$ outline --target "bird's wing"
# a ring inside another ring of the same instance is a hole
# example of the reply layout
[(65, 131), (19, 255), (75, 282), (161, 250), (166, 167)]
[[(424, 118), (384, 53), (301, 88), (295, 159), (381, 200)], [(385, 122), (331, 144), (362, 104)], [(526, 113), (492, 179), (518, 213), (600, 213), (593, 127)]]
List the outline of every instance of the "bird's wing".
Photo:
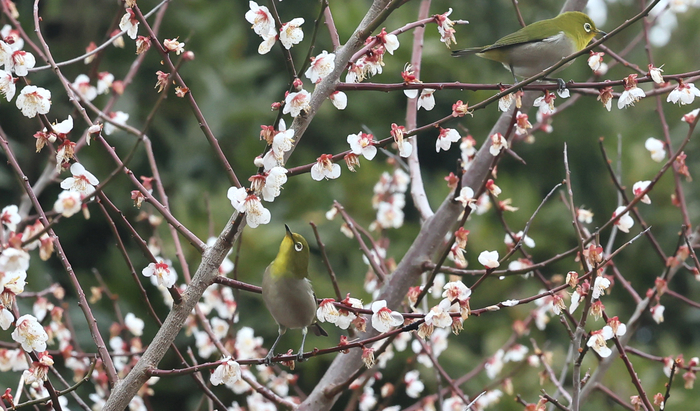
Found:
[(491, 50), (518, 45), (523, 44), (542, 41), (548, 38), (559, 35), (562, 30), (556, 24), (552, 24), (554, 19), (550, 19), (536, 22), (525, 27), (500, 39), (493, 44), (482, 49), (478, 52), (485, 52)]

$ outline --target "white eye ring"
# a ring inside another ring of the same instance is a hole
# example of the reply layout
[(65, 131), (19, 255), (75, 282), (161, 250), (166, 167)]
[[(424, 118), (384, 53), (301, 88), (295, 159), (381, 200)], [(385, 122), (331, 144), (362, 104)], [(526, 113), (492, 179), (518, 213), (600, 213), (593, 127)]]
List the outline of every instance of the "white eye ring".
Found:
[(299, 242), (297, 242), (296, 244), (295, 242), (294, 248), (297, 252), (301, 251), (303, 248), (303, 244)]
[(586, 32), (590, 32), (591, 30), (591, 25), (589, 23), (585, 23), (584, 25), (584, 29)]

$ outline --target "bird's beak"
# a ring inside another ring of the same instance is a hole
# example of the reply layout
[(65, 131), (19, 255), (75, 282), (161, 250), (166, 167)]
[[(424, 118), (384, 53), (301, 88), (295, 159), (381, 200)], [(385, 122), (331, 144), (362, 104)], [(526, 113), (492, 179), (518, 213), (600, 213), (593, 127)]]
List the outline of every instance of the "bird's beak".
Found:
[(607, 32), (601, 30), (597, 30), (597, 34), (601, 34), (603, 36), (607, 36)]
[(286, 234), (288, 237), (293, 238), (293, 237), (292, 233), (293, 234), (287, 224), (285, 224)]

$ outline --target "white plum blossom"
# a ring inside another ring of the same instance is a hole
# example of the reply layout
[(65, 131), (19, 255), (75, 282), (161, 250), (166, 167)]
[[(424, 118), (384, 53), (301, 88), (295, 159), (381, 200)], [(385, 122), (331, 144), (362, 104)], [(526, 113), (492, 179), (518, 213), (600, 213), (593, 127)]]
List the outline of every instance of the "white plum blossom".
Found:
[(46, 351), (46, 343), (48, 340), (48, 336), (45, 330), (34, 316), (27, 314), (18, 318), (16, 322), (16, 327), (11, 336), (14, 341), (21, 344), (23, 349), (28, 352), (34, 351), (41, 352)]
[(100, 72), (98, 75), (97, 87), (96, 88), (98, 94), (104, 94), (108, 93), (112, 86), (114, 81), (114, 75), (108, 72)]
[(82, 197), (79, 192), (73, 191), (64, 190), (59, 194), (58, 198), (54, 204), (54, 211), (57, 213), (62, 215), (67, 218), (77, 213), (81, 210), (82, 206)]
[(428, 111), (432, 110), (435, 106), (434, 92), (437, 90), (427, 88), (422, 90), (417, 102), (417, 109), (423, 108)]
[(676, 103), (680, 105), (685, 105), (690, 104), (694, 101), (695, 97), (700, 97), (700, 91), (695, 87), (693, 83), (687, 83), (681, 82), (674, 90), (670, 92), (667, 98), (667, 102)]
[(341, 173), (340, 165), (333, 163), (331, 154), (322, 154), (317, 160), (316, 164), (313, 165), (311, 169), (311, 176), (314, 180), (319, 181), (324, 179), (335, 179), (339, 177)]
[(223, 339), (228, 334), (229, 328), (229, 323), (226, 321), (218, 317), (213, 317), (211, 320), (211, 325), (212, 331), (216, 338)]
[(403, 204), (399, 203), (393, 203), (383, 201), (379, 203), (377, 210), (377, 221), (382, 228), (399, 228), (403, 225), (404, 219)]
[[(339, 315), (336, 320), (335, 325), (342, 329), (347, 329), (358, 316), (353, 312), (348, 310), (340, 309), (339, 311)], [(345, 305), (349, 305), (351, 307), (360, 309), (364, 307), (363, 306), (361, 300), (356, 298), (352, 298), (348, 296), (342, 301)]]
[(124, 322), (126, 327), (132, 335), (139, 337), (143, 334), (144, 325), (144, 321), (136, 316), (132, 313), (127, 313), (124, 318)]
[(316, 57), (312, 57), (311, 63), (305, 74), (306, 77), (310, 79), (313, 84), (316, 84), (331, 73), (335, 67), (335, 54), (324, 51)]
[(310, 93), (307, 91), (302, 89), (301, 91), (297, 92), (290, 93), (286, 96), (285, 100), (285, 104), (283, 110), (283, 114), (291, 114), (292, 117), (297, 117), (302, 111), (306, 111), (310, 110)]
[(19, 214), (17, 205), (10, 205), (3, 208), (0, 212), (0, 221), (8, 230), (13, 232), (16, 231), (16, 227), (21, 221), (21, 217)]
[(258, 348), (260, 348), (263, 342), (263, 337), (254, 337), (254, 330), (249, 327), (242, 327), (236, 334), (234, 347), (239, 359), (251, 359), (256, 357)]
[(287, 179), (287, 169), (278, 166), (272, 168), (267, 174), (265, 180), (265, 184), (262, 190), (262, 196), (265, 201), (271, 202), (280, 195), (282, 186), (286, 183)]
[(28, 70), (34, 67), (36, 63), (35, 57), (31, 53), (21, 50), (17, 50), (12, 53), (9, 59), (5, 61), (5, 68), (9, 71), (14, 71), (15, 75), (19, 77), (27, 76)]
[[(627, 211), (615, 222), (615, 226), (617, 226), (619, 230), (623, 232), (628, 233), (630, 228), (634, 225), (634, 219), (629, 215), (629, 211)], [(616, 217), (627, 207), (621, 206), (614, 211), (612, 218)]]
[(599, 299), (603, 295), (605, 291), (610, 285), (610, 280), (602, 276), (598, 276), (595, 280), (594, 285), (592, 289), (592, 299), (595, 300)]
[[(109, 120), (114, 123), (122, 125), (125, 125), (127, 120), (129, 119), (129, 114), (121, 111), (109, 113)], [(119, 128), (109, 122), (105, 122), (103, 132), (106, 135), (110, 135)]]
[(138, 32), (138, 28), (139, 22), (131, 8), (126, 8), (126, 14), (122, 16), (119, 24), (119, 28), (127, 34), (131, 39), (136, 39)]
[(504, 364), (503, 360), (504, 352), (502, 349), (499, 349), (484, 365), (485, 370), (488, 377), (493, 380), (500, 374)]
[(262, 55), (267, 54), (271, 49), (274, 45), (277, 39), (277, 35), (274, 29), (273, 29), (265, 35), (261, 35), (263, 40), (260, 44), (258, 48), (258, 53)]
[(299, 43), (303, 40), (304, 36), (303, 30), (299, 27), (304, 23), (304, 18), (296, 18), (288, 22), (283, 24), (280, 30), (279, 38), (282, 44), (286, 49), (290, 49), (294, 45)]
[(462, 187), (459, 194), (455, 199), (457, 201), (461, 203), (464, 208), (469, 207), (473, 210), (477, 207), (476, 201), (477, 201), (474, 197), (474, 192), (472, 188), (468, 187)]
[(437, 28), (440, 35), (440, 41), (442, 42), (449, 48), (452, 43), (456, 44), (455, 33), (456, 31), (453, 27), (455, 23), (447, 17), (452, 13), (452, 8), (448, 8), (450, 9), (445, 13), (435, 16), (438, 24)]
[(152, 262), (142, 270), (142, 275), (145, 277), (151, 277), (153, 282), (164, 287), (169, 288), (173, 286), (177, 279), (177, 274), (169, 262), (161, 258), (157, 258), (158, 262)]
[(389, 331), (394, 327), (402, 325), (404, 321), (403, 316), (399, 313), (388, 308), (385, 300), (377, 300), (372, 303), (371, 308), (373, 312), (371, 320), (373, 328), (382, 333)]
[(587, 346), (593, 349), (599, 356), (604, 358), (608, 357), (612, 354), (612, 350), (607, 346), (606, 340), (607, 340), (613, 337), (612, 331), (609, 328), (590, 332), (592, 333), (587, 343)]
[(662, 141), (652, 137), (649, 137), (645, 142), (645, 148), (650, 152), (652, 160), (658, 162), (662, 162), (666, 157), (666, 152), (664, 143)]
[[(699, 109), (695, 109), (688, 113), (683, 116), (681, 120), (689, 124), (693, 124), (695, 121), (697, 117), (700, 112), (700, 107)], [(1, 78), (0, 81), (1, 83)]]
[(16, 101), (17, 108), (21, 110), (23, 115), (27, 117), (32, 118), (39, 114), (47, 114), (51, 105), (51, 92), (43, 88), (32, 86), (25, 86), (20, 93)]
[[(639, 196), (643, 192), (644, 192), (651, 183), (651, 181), (637, 181), (633, 186), (633, 193), (635, 197)], [(644, 195), (640, 201), (646, 204), (651, 204), (651, 201), (648, 195), (649, 194), (644, 194)]]
[(605, 53), (601, 52), (597, 52), (591, 51), (588, 59), (587, 62), (589, 66), (593, 72), (597, 72), (602, 68), (605, 63), (603, 61), (603, 57)]
[(223, 383), (223, 384), (227, 385), (232, 384), (241, 379), (241, 372), (240, 365), (230, 357), (226, 357), (221, 361), (223, 361), (215, 370), (212, 374), (210, 380), (211, 384), (215, 386)]
[(275, 30), (275, 25), (273, 17), (266, 6), (259, 6), (255, 1), (250, 1), (249, 4), (250, 10), (245, 13), (245, 19), (252, 24), (252, 28), (257, 35), (264, 36)]
[[(404, 382), (406, 385), (406, 394), (411, 398), (418, 398), (425, 388), (423, 383), (420, 379), (420, 372), (417, 370), (411, 370), (406, 373), (404, 377)], [(386, 407), (384, 410), (386, 411)]]
[(350, 146), (352, 153), (359, 155), (363, 155), (366, 159), (371, 161), (375, 156), (377, 152), (377, 148), (374, 146), (375, 142), (372, 134), (362, 133), (364, 132), (358, 132), (358, 134), (352, 134), (348, 135), (347, 140)]
[(317, 309), (316, 316), (318, 321), (323, 322), (328, 322), (334, 324), (338, 321), (340, 314), (334, 304), (335, 300), (331, 299), (324, 299), (319, 305)]
[(545, 90), (545, 95), (539, 97), (534, 100), (533, 105), (534, 107), (538, 107), (538, 112), (544, 115), (553, 115), (556, 111), (555, 107), (554, 102), (557, 96)]
[(347, 96), (344, 92), (340, 91), (334, 91), (329, 97), (329, 98), (334, 106), (339, 110), (344, 110), (347, 106)]
[(507, 140), (501, 133), (497, 133), (490, 136), (491, 141), (491, 145), (489, 149), (490, 154), (495, 157), (499, 155), (501, 151), (508, 149), (509, 145)]
[(649, 74), (653, 81), (657, 84), (662, 84), (666, 81), (663, 78), (662, 74), (661, 73), (665, 70), (662, 70), (663, 65), (660, 67), (655, 67), (651, 64), (649, 64)]
[(4, 272), (4, 276), (0, 278), (5, 288), (8, 288), (7, 283), (11, 281), (9, 273), (16, 272), (24, 273), (29, 267), (29, 255), (25, 250), (12, 247), (8, 247), (0, 253), (0, 273)]
[(652, 315), (653, 320), (658, 324), (662, 323), (664, 320), (664, 316), (665, 306), (658, 304), (655, 306), (650, 308), (650, 311)]
[(530, 248), (535, 248), (535, 243), (533, 239), (526, 235), (525, 235), (523, 239), (524, 231), (520, 231), (514, 235), (514, 239), (508, 234), (505, 235), (504, 243), (509, 246), (514, 246), (516, 242), (522, 240), (522, 244)]
[[(638, 101), (646, 96), (645, 91), (637, 87), (636, 74), (633, 74), (625, 78), (625, 89), (619, 98), (618, 103), (618, 109), (622, 109), (628, 106), (632, 106)], [(629, 79), (633, 77), (630, 81)]]
[(382, 43), (387, 52), (393, 55), (395, 50), (396, 50), (400, 47), (400, 43), (397, 36), (391, 33), (386, 33), (385, 29), (382, 29), (382, 31), (378, 36), (377, 34), (377, 39)]
[(84, 74), (79, 74), (76, 78), (72, 85), (73, 89), (84, 99), (88, 101), (92, 101), (97, 97), (98, 93), (97, 88), (94, 86), (90, 85), (90, 78)]
[(479, 254), (478, 261), (488, 269), (498, 268), (500, 264), (498, 263), (499, 255), (497, 251), (484, 251)]
[(284, 163), (284, 154), (293, 148), (294, 144), (294, 129), (284, 130), (282, 121), (280, 124), (280, 131), (274, 136), (271, 148), (265, 155), (262, 160), (262, 164), (265, 170), (268, 171), (277, 166), (282, 166)]
[(521, 344), (516, 344), (508, 350), (505, 354), (503, 358), (503, 362), (519, 362), (524, 360), (528, 352), (528, 348)]
[(0, 93), (5, 97), (8, 102), (12, 100), (16, 92), (15, 80), (10, 72), (0, 69)]
[(270, 222), (271, 216), (270, 212), (263, 207), (259, 197), (253, 193), (249, 194), (245, 188), (230, 187), (228, 191), (227, 196), (234, 208), (238, 211), (246, 214), (246, 222), (251, 228), (255, 228), (261, 224), (266, 224)]
[(454, 281), (448, 283), (444, 285), (443, 289), (446, 290), (442, 293), (442, 297), (447, 299), (451, 301), (457, 300), (462, 301), (466, 301), (470, 297), (471, 293), (471, 289), (470, 289), (460, 281)]
[(620, 337), (626, 334), (626, 325), (620, 322), (617, 316), (615, 316), (608, 321), (608, 325), (602, 328), (605, 335), (612, 335)]
[(75, 163), (71, 165), (70, 170), (73, 176), (67, 178), (61, 182), (60, 186), (65, 190), (77, 192), (87, 196), (91, 195), (95, 190), (95, 186), (99, 184), (98, 180), (93, 174), (88, 171), (79, 163)]
[[(14, 320), (14, 316), (0, 301), (0, 328), (3, 330), (7, 330), (10, 326)], [(1, 366), (0, 371), (6, 371)]]
[(457, 130), (449, 128), (440, 128), (440, 132), (436, 140), (436, 152), (439, 152), (441, 149), (447, 152), (450, 148), (452, 143), (460, 142), (461, 138)]
[(453, 321), (450, 315), (450, 308), (452, 305), (452, 301), (446, 298), (441, 300), (439, 304), (431, 308), (429, 312), (425, 315), (425, 324), (431, 326), (440, 328), (444, 328), (451, 327)]

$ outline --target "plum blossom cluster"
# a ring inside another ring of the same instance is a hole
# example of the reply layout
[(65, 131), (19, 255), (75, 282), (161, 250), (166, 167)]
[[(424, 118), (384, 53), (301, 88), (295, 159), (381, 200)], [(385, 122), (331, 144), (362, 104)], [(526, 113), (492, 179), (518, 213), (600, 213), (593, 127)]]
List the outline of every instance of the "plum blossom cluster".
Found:
[(364, 332), (366, 325), (366, 319), (357, 315), (352, 311), (338, 306), (340, 305), (355, 309), (363, 309), (362, 300), (351, 298), (349, 293), (337, 306), (335, 300), (331, 299), (325, 299), (321, 301), (317, 310), (317, 319), (322, 322), (326, 322), (331, 323), (342, 329), (348, 329), (351, 324), (359, 331)]
[(366, 43), (371, 46), (366, 52), (350, 65), (346, 78), (346, 82), (351, 83), (358, 83), (372, 76), (382, 73), (384, 64), (383, 57), (386, 52), (393, 54), (400, 44), (396, 35), (389, 33), (383, 28), (381, 32), (376, 36), (367, 38)]
[(399, 228), (403, 225), (404, 219), (403, 209), (405, 205), (405, 192), (407, 191), (410, 180), (409, 176), (401, 169), (397, 168), (391, 175), (387, 172), (382, 173), (379, 180), (374, 187), (374, 195), (372, 199), (372, 207), (377, 210), (377, 216), (375, 221), (370, 226), (370, 230), (393, 228)]
[(269, 223), (271, 216), (270, 212), (262, 205), (261, 198), (270, 203), (281, 194), (282, 187), (287, 181), (287, 169), (283, 167), (285, 153), (292, 149), (294, 144), (294, 129), (287, 130), (284, 121), (280, 122), (277, 130), (272, 126), (261, 126), (260, 138), (265, 140), (268, 144), (268, 149), (264, 156), (255, 158), (255, 165), (262, 168), (261, 172), (249, 178), (251, 183), (250, 188), (238, 187), (230, 187), (226, 195), (234, 208), (241, 213), (245, 213), (247, 224), (252, 228)]
[(361, 155), (370, 161), (376, 156), (377, 150), (375, 146), (376, 142), (372, 134), (364, 133), (360, 131), (356, 134), (351, 134), (347, 136), (347, 141), (350, 146), (350, 153), (346, 154), (345, 160), (349, 170), (354, 172), (356, 167), (360, 167), (359, 156)]
[(471, 290), (460, 281), (446, 283), (443, 288), (442, 299), (437, 305), (433, 306), (425, 316), (425, 321), (418, 327), (418, 336), (425, 339), (431, 336), (436, 328), (451, 328), (453, 333), (457, 335), (463, 328), (463, 321), (468, 318), (470, 312), (469, 301), (471, 294)]
[(253, 31), (262, 38), (262, 42), (258, 48), (258, 54), (265, 54), (269, 52), (279, 38), (279, 40), (285, 49), (289, 49), (303, 40), (304, 34), (300, 26), (304, 24), (304, 18), (295, 18), (287, 23), (283, 23), (278, 34), (273, 17), (269, 10), (266, 6), (259, 6), (255, 1), (250, 1), (249, 4), (250, 9), (245, 13), (245, 18), (252, 26)]

